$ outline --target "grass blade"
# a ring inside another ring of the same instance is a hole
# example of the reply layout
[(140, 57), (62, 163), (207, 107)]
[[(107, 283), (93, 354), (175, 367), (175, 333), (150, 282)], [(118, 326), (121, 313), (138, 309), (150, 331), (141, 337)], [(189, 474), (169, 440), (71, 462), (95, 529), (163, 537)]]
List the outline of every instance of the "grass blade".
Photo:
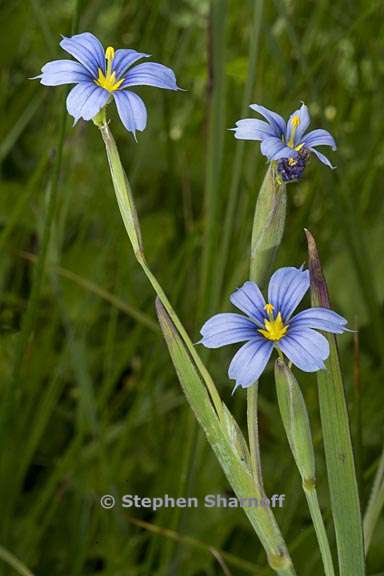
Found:
[(11, 567), (21, 576), (33, 576), (33, 574), (22, 562), (6, 549), (0, 545), (0, 559), (2, 560)]
[[(326, 363), (327, 370), (322, 370), (317, 373), (320, 412), (333, 516), (337, 542), (340, 576), (361, 576), (365, 574), (362, 524), (358, 488), (356, 477), (347, 407), (336, 341), (334, 335), (327, 335), (330, 346), (330, 355)], [(309, 255), (309, 266), (311, 278), (311, 289), (312, 305), (329, 308), (329, 301), (326, 283), (322, 271), (315, 241), (310, 232), (306, 231)]]

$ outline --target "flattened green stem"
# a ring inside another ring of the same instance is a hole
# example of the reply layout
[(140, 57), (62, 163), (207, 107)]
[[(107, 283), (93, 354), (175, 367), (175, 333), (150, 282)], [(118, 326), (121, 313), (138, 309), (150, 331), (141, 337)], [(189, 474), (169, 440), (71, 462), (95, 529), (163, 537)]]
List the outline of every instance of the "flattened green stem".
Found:
[[(250, 268), (250, 280), (256, 283), (261, 287), (265, 287), (267, 279), (274, 262), (277, 250), (283, 237), (286, 211), (286, 186), (277, 181), (275, 163), (271, 163), (268, 169), (260, 189), (256, 204), (252, 232)], [(263, 492), (263, 485), (258, 426), (258, 383), (256, 382), (247, 389), (247, 411), (248, 433), (250, 447), (252, 470), (255, 481)]]
[(316, 489), (315, 468), (315, 458), (309, 418), (304, 398), (299, 385), (295, 377), (284, 361), (279, 358), (275, 364), (275, 378), (277, 397), (282, 419), (292, 453), (301, 477), (304, 491), (319, 544), (324, 570), (326, 576), (335, 576), (332, 556), (325, 527), (321, 513)]
[(123, 221), (125, 227), (133, 248), (135, 255), (138, 260), (144, 257), (141, 232), (136, 209), (129, 183), (122, 165), (116, 143), (105, 119), (105, 108), (100, 113), (100, 123), (95, 119), (94, 121), (99, 128), (106, 148), (108, 161), (114, 188), (119, 208)]
[(249, 448), (250, 452), (252, 473), (256, 484), (260, 491), (264, 492), (261, 461), (258, 426), (258, 382), (256, 382), (247, 389), (247, 422), (248, 428)]
[(130, 185), (121, 162), (120, 156), (114, 139), (105, 117), (105, 112), (102, 112), (94, 121), (101, 133), (106, 149), (113, 184), (119, 208), (123, 221), (125, 227), (133, 248), (135, 256), (163, 305), (172, 319), (184, 341), (194, 362), (204, 376), (204, 380), (217, 413), (221, 418), (222, 414), (222, 403), (214, 383), (210, 375), (201, 360), (163, 290), (156, 278), (149, 268), (145, 258), (139, 222), (135, 205)]
[[(320, 370), (317, 374), (320, 413), (333, 517), (335, 526), (340, 576), (363, 576), (365, 572), (365, 566), (362, 523), (360, 505), (352, 447), (349, 420), (340, 365), (336, 341), (334, 335), (327, 335), (330, 347), (330, 355), (326, 363), (326, 370)], [(319, 258), (315, 241), (310, 232), (306, 230), (308, 245), (312, 305), (329, 308), (329, 297)]]
[(326, 576), (335, 576), (332, 556), (326, 531), (319, 504), (316, 488), (315, 480), (303, 480), (303, 487), (314, 526), (320, 549), (325, 573)]
[(375, 478), (367, 509), (364, 518), (364, 530), (365, 554), (367, 555), (369, 547), (370, 546), (374, 531), (381, 512), (384, 506), (384, 448), (383, 450), (378, 469)]

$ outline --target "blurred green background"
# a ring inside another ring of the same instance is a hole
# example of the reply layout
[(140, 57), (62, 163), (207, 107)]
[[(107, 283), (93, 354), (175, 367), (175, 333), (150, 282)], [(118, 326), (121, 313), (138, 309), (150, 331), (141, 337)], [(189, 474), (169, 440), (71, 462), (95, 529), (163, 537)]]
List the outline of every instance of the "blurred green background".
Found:
[[(155, 318), (153, 293), (134, 259), (117, 208), (100, 135), (94, 125), (81, 122), (73, 129), (64, 109), (66, 87), (48, 88), (30, 80), (47, 60), (66, 57), (59, 47), (60, 34), (92, 30), (105, 45), (134, 48), (175, 69), (179, 85), (188, 91), (172, 93), (150, 88), (138, 88), (149, 109), (149, 125), (136, 144), (111, 109), (111, 124), (136, 197), (148, 259), (194, 341), (199, 340), (199, 327), (209, 314), (230, 309), (228, 295), (247, 278), (250, 235), (256, 195), (267, 166), (257, 143), (236, 141), (229, 129), (240, 117), (255, 116), (246, 106), (256, 101), (287, 116), (304, 100), (310, 107), (313, 127), (330, 129), (338, 142), (338, 153), (330, 153), (337, 170), (331, 171), (313, 159), (302, 183), (289, 185), (289, 211), (285, 238), (278, 257), (278, 265), (301, 265), (306, 259), (305, 226), (316, 236), (334, 308), (359, 329), (357, 349), (353, 335), (339, 337), (363, 506), (367, 503), (383, 442), (383, 385), (384, 209), (382, 188), (384, 164), (384, 9), (382, 1), (364, 0), (242, 0), (130, 0), (14, 0), (0, 3), (1, 32), (0, 151), (0, 234), (1, 330), (0, 369), (1, 455), (0, 574), (49, 575), (141, 576), (241, 574), (271, 575), (263, 551), (242, 511), (221, 509), (103, 510), (98, 502), (102, 494), (181, 495), (229, 494), (227, 482), (185, 402)], [(286, 493), (285, 507), (276, 513), (300, 576), (322, 574), (317, 543), (278, 414), (271, 371), (261, 379), (261, 443), (267, 494)], [(316, 446), (321, 504), (328, 524), (330, 514), (314, 376), (297, 373), (309, 407)], [(245, 394), (240, 390), (231, 398), (232, 385), (226, 374), (232, 347), (204, 355), (222, 396), (241, 423), (245, 422)], [(368, 556), (368, 574), (384, 573), (384, 523), (381, 517)]]

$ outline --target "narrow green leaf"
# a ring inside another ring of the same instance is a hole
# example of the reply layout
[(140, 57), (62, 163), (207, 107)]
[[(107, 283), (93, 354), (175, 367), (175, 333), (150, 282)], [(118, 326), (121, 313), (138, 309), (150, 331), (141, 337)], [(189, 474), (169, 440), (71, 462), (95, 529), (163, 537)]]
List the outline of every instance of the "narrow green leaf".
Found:
[(313, 445), (308, 414), (303, 396), (300, 388), (295, 377), (282, 359), (278, 359), (275, 364), (275, 379), (278, 402), (284, 426), (291, 449), (297, 465), (304, 482), (315, 482), (315, 461)]
[(248, 446), (243, 434), (237, 422), (225, 404), (223, 404), (222, 422), (225, 430), (227, 432), (228, 438), (241, 461), (247, 466), (251, 472), (251, 458)]
[[(263, 495), (258, 489), (254, 482), (248, 467), (241, 458), (238, 451), (229, 438), (227, 426), (222, 426), (212, 404), (202, 378), (173, 322), (161, 302), (157, 298), (156, 305), (159, 320), (174, 365), (184, 392), (193, 411), (219, 461), (228, 480), (238, 498), (256, 498), (260, 503)], [(271, 510), (268, 506), (243, 507), (267, 554), (268, 561), (272, 569), (281, 576), (293, 576), (295, 572), (290, 557)], [(231, 428), (233, 434), (233, 422)]]
[[(322, 370), (317, 373), (320, 412), (333, 516), (334, 520), (338, 553), (340, 576), (361, 576), (365, 574), (365, 568), (362, 523), (358, 489), (354, 463), (349, 420), (336, 341), (332, 334), (327, 336), (330, 346), (330, 355), (326, 363), (326, 370)], [(315, 241), (310, 232), (306, 230), (309, 255), (309, 266), (311, 278), (311, 291), (312, 305), (329, 308), (329, 301), (326, 283), (323, 275)]]

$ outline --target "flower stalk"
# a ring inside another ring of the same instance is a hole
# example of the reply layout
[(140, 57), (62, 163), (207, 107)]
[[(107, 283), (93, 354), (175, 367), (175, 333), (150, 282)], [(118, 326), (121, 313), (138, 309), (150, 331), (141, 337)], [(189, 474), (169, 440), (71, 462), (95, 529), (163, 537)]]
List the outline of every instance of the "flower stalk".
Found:
[(215, 386), (207, 370), (199, 357), (182, 324), (178, 318), (162, 288), (146, 262), (139, 221), (130, 185), (121, 162), (117, 146), (104, 115), (93, 120), (98, 127), (102, 136), (105, 146), (114, 189), (119, 208), (126, 231), (131, 242), (134, 253), (137, 260), (147, 277), (164, 307), (167, 311), (187, 346), (192, 359), (197, 365), (204, 375), (204, 379), (217, 414), (221, 417), (222, 411), (222, 402)]
[[(265, 286), (273, 265), (277, 251), (283, 236), (285, 224), (287, 197), (285, 184), (278, 180), (276, 170), (276, 163), (272, 162), (267, 171), (260, 189), (256, 203), (252, 232), (250, 262), (250, 280), (261, 286)], [(261, 460), (258, 417), (258, 380), (247, 388), (247, 422), (252, 474), (256, 489), (265, 495)]]
[[(264, 287), (275, 259), (276, 253), (282, 239), (285, 225), (287, 199), (286, 194), (286, 185), (277, 181), (276, 174), (276, 163), (271, 163), (265, 176), (257, 198), (254, 216), (252, 232), (250, 262), (250, 280)], [(253, 476), (258, 487), (263, 490), (263, 484), (258, 425), (258, 380), (247, 389), (247, 421)]]
[(305, 401), (296, 378), (283, 360), (279, 358), (275, 364), (275, 380), (278, 402), (283, 423), (291, 450), (302, 480), (302, 484), (319, 544), (325, 573), (326, 576), (335, 576), (333, 561), (328, 539), (319, 504), (316, 487), (315, 458), (309, 419)]

